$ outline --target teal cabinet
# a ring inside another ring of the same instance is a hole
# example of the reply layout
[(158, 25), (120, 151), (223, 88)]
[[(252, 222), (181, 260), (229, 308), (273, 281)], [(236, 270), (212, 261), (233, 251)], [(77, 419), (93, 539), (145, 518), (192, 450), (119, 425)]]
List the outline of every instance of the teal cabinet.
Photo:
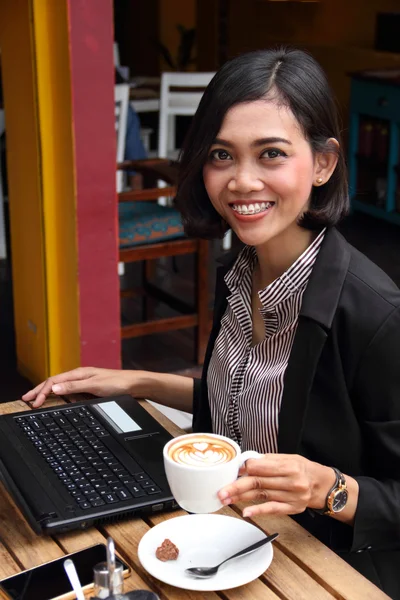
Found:
[(399, 146), (400, 124), (400, 70), (388, 70), (386, 71), (356, 73), (352, 75), (351, 90), (348, 167), (349, 167), (349, 186), (352, 211), (360, 211), (400, 225), (400, 193)]

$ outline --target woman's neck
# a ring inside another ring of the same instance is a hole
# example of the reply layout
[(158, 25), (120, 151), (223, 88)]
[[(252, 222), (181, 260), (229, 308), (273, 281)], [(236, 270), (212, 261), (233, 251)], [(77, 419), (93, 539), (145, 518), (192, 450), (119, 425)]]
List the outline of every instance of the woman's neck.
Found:
[(300, 227), (296, 225), (296, 229), (276, 237), (268, 241), (265, 245), (256, 247), (258, 262), (258, 267), (255, 274), (258, 289), (263, 289), (284, 273), (306, 250), (316, 237), (317, 233)]

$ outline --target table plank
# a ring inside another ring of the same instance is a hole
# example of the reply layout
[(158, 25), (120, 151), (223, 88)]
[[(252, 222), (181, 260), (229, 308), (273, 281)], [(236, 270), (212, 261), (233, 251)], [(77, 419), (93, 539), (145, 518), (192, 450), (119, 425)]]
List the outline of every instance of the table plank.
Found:
[(20, 572), (21, 568), (19, 564), (12, 558), (7, 548), (0, 541), (0, 580), (13, 575)]
[(17, 560), (24, 570), (63, 556), (63, 552), (53, 539), (40, 536), (35, 534), (3, 486), (0, 486), (0, 538), (3, 543), (8, 549), (13, 559)]
[[(267, 533), (280, 532), (279, 547), (291, 560), (307, 572), (329, 592), (335, 596), (345, 600), (389, 600), (388, 596), (352, 567), (293, 520), (288, 517), (284, 518), (271, 515), (260, 515), (249, 518), (251, 522), (260, 527)], [(234, 508), (240, 513), (247, 504), (239, 503)]]

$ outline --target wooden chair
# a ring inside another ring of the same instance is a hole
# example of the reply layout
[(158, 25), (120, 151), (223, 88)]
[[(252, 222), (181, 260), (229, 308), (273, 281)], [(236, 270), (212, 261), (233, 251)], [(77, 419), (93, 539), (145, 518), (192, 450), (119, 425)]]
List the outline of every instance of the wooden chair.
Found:
[[(160, 300), (179, 312), (179, 316), (156, 318), (149, 314), (147, 301), (143, 303), (143, 322), (121, 326), (121, 335), (124, 339), (187, 328), (195, 327), (195, 361), (202, 365), (209, 332), (208, 287), (208, 241), (187, 238), (184, 233), (179, 213), (174, 206), (160, 206), (157, 202), (158, 197), (167, 195), (174, 197), (176, 193), (177, 165), (166, 159), (149, 159), (141, 161), (126, 161), (118, 165), (118, 171), (135, 170), (143, 175), (144, 189), (123, 191), (118, 194), (119, 208), (119, 262), (124, 263), (143, 261), (144, 265), (141, 285), (131, 290), (121, 291), (122, 298), (138, 296)], [(164, 257), (174, 257), (193, 253), (195, 257), (194, 281), (195, 289), (195, 306), (191, 306), (186, 302), (157, 286), (153, 279), (154, 261)], [(157, 182), (161, 178), (168, 187), (161, 188), (157, 187)]]

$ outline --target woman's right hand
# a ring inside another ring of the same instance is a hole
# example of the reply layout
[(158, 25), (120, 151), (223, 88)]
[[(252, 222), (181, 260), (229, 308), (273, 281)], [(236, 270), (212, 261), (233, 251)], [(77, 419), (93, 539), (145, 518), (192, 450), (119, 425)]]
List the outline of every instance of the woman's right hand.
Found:
[(31, 402), (34, 408), (40, 407), (51, 393), (58, 395), (63, 395), (75, 393), (90, 393), (100, 397), (115, 396), (132, 393), (136, 383), (140, 378), (141, 371), (115, 370), (91, 367), (81, 367), (49, 378), (22, 396), (22, 400), (26, 402)]

